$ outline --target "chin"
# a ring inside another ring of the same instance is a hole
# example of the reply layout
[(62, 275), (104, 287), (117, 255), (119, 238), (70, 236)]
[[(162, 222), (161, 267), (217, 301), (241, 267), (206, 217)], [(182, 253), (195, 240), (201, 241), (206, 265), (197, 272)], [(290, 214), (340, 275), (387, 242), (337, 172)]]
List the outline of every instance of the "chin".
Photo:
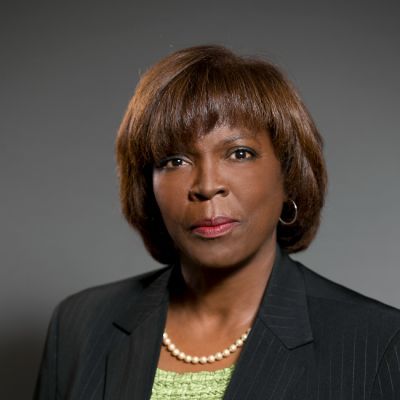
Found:
[(218, 269), (234, 269), (246, 263), (251, 256), (248, 252), (242, 251), (237, 246), (233, 248), (230, 246), (222, 245), (210, 246), (209, 244), (204, 246), (196, 246), (196, 248), (183, 253), (182, 260), (187, 263), (201, 268)]

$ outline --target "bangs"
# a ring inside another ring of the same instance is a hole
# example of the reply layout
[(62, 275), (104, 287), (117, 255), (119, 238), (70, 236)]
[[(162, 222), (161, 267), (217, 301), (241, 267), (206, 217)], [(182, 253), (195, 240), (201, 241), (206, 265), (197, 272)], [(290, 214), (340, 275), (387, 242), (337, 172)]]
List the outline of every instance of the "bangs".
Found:
[(234, 127), (246, 128), (251, 131), (268, 130), (272, 124), (272, 110), (276, 107), (271, 86), (271, 74), (265, 74), (265, 62), (260, 69), (256, 63), (220, 62), (216, 63), (206, 59), (189, 66), (175, 76), (161, 88), (153, 102), (153, 107), (148, 116), (147, 145), (150, 145), (147, 162), (153, 162), (159, 159), (169, 152), (173, 152), (188, 146), (201, 136), (207, 134), (216, 127), (223, 125)]

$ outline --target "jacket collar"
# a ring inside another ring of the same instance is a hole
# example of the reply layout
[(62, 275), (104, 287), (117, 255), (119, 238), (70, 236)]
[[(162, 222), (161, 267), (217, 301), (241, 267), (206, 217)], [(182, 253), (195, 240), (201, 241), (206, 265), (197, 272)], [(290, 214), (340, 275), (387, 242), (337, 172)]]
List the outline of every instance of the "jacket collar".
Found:
[(308, 313), (306, 297), (306, 290), (301, 268), (277, 247), (275, 263), (256, 318), (249, 336), (237, 362), (233, 375), (224, 396), (224, 400), (240, 400), (244, 399), (261, 400), (268, 398), (292, 399), (296, 397), (306, 381), (305, 377), (313, 358), (313, 346), (308, 345), (313, 339)]
[(148, 273), (138, 278), (138, 282), (141, 289), (139, 292), (132, 293), (132, 298), (128, 300), (127, 308), (121, 311), (112, 324), (127, 334), (131, 334), (135, 329), (138, 326), (145, 321), (147, 317), (165, 303), (168, 303), (169, 292), (168, 288), (171, 283), (172, 278), (176, 273), (172, 274), (173, 269), (172, 266), (168, 266), (157, 271)]
[[(274, 266), (258, 312), (258, 317), (289, 350), (312, 341), (313, 337), (309, 317), (305, 284), (303, 276), (298, 264), (277, 246)], [(138, 326), (153, 312), (161, 306), (168, 302), (170, 288), (174, 287), (174, 282), (180, 278), (179, 266), (170, 266), (157, 271), (155, 278), (151, 273), (144, 276), (141, 280), (142, 291), (131, 306), (117, 317), (114, 322), (115, 326), (129, 334)]]
[(258, 314), (258, 318), (262, 320), (265, 324), (274, 334), (288, 349), (292, 349), (312, 341), (313, 337), (310, 323), (304, 278), (298, 264), (293, 260), (277, 246), (276, 257), (272, 271)]
[(167, 267), (154, 273), (153, 272), (135, 279), (135, 289), (132, 288), (131, 297), (124, 300), (128, 307), (119, 314), (113, 323), (115, 327), (109, 352), (106, 363), (106, 373), (103, 398), (107, 400), (149, 399), (160, 353), (163, 331), (166, 319), (168, 303), (168, 285), (171, 275), (171, 268)]
[[(269, 384), (277, 381), (280, 375), (280, 364), (292, 368), (293, 373), (300, 377), (304, 370), (304, 365), (295, 361), (296, 357), (290, 357), (290, 352), (298, 347), (300, 352), (306, 351), (306, 347), (300, 347), (314, 340), (309, 319), (304, 279), (298, 264), (292, 260), (277, 247), (276, 257), (270, 278), (261, 303), (254, 325), (236, 366), (234, 374), (224, 399), (239, 399), (246, 393), (251, 393), (254, 399), (262, 398), (256, 388), (259, 383)], [(114, 320), (114, 326), (118, 329), (114, 336), (115, 340), (108, 357), (106, 382), (104, 394), (104, 398), (127, 400), (133, 398), (149, 399), (159, 356), (168, 307), (168, 298), (171, 289), (180, 275), (179, 267), (170, 267), (151, 273), (139, 279), (140, 291), (135, 291), (131, 299), (126, 301), (131, 304)], [(260, 376), (269, 377), (260, 381)], [(259, 374), (253, 374), (256, 368)], [(299, 381), (299, 377), (292, 381)]]

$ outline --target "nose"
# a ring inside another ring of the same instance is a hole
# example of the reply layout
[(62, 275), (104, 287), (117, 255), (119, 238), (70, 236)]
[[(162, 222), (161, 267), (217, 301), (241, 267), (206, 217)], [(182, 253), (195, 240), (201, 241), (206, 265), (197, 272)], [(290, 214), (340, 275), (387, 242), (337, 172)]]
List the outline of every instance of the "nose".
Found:
[(210, 200), (216, 196), (220, 196), (224, 197), (228, 195), (229, 192), (227, 184), (223, 179), (221, 175), (218, 170), (217, 166), (212, 163), (207, 164), (209, 165), (201, 165), (194, 169), (195, 176), (193, 182), (189, 191), (189, 199), (192, 201), (203, 201)]

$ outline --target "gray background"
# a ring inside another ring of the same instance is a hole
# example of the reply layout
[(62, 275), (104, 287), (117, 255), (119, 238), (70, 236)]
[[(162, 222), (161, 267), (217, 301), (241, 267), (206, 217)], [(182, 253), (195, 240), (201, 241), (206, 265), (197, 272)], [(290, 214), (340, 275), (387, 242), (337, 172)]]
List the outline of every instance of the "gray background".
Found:
[(323, 134), (330, 177), (329, 194), (320, 233), (310, 249), (296, 257), (324, 275), (377, 299), (400, 307), (400, 271), (398, 257), (400, 216), (399, 157), (400, 30), (398, 1), (344, 1), (284, 2), (186, 1), (109, 2), (2, 2), (0, 14), (1, 78), (0, 105), (0, 175), (1, 179), (0, 236), (1, 269), (0, 274), (0, 399), (28, 399), (33, 388), (48, 321), (54, 306), (67, 295), (86, 287), (124, 278), (159, 266), (145, 253), (140, 239), (129, 228), (120, 215), (113, 146), (116, 130), (140, 73), (161, 57), (176, 49), (201, 43), (221, 43), (244, 54), (265, 55), (283, 68), (298, 88)]

